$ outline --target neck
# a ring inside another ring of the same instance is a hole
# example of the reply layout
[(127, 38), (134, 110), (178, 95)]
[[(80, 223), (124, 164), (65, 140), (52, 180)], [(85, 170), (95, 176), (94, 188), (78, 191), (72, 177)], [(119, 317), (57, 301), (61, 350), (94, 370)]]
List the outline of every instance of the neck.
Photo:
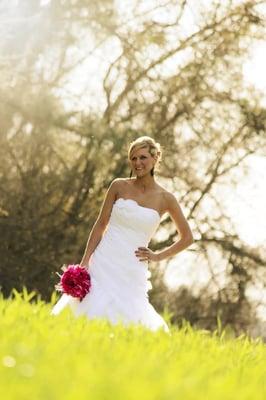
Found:
[(135, 186), (139, 188), (142, 192), (145, 192), (155, 187), (155, 182), (154, 177), (150, 175), (145, 175), (147, 176), (140, 177), (136, 177), (134, 182)]

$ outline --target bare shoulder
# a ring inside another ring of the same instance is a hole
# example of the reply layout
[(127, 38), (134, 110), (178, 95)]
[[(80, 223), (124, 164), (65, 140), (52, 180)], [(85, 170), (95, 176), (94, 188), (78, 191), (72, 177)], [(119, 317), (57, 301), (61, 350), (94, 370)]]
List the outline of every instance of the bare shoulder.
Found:
[(114, 188), (119, 188), (125, 184), (126, 178), (116, 178), (111, 182), (110, 186)]
[(128, 181), (127, 178), (114, 178), (109, 187), (109, 191), (111, 191), (115, 196), (115, 198), (120, 197), (122, 193), (126, 190), (126, 186), (128, 185)]
[(185, 238), (192, 242), (193, 242), (193, 235), (190, 227), (187, 220), (177, 199), (175, 195), (169, 191), (165, 191), (164, 194), (164, 203), (165, 211), (168, 212), (171, 218), (174, 222), (176, 225), (177, 230), (181, 238)]
[(171, 208), (177, 205), (178, 203), (176, 196), (171, 192), (167, 191), (165, 191), (164, 196), (165, 203), (167, 207), (167, 208)]
[(176, 197), (173, 193), (161, 187), (161, 193), (160, 193), (162, 200), (163, 207), (165, 212), (171, 212), (172, 210), (180, 207)]
[(159, 184), (157, 183), (155, 191), (153, 196), (154, 200), (157, 198), (157, 201), (155, 201), (157, 204), (158, 209), (160, 209), (162, 214), (163, 214), (169, 210), (170, 200), (171, 202), (172, 193)]
[(125, 188), (130, 186), (131, 184), (132, 186), (132, 179), (130, 178), (115, 178), (113, 181), (116, 186), (121, 188)]
[(165, 201), (169, 192), (170, 195), (171, 193), (166, 190), (161, 184), (156, 183), (156, 192), (160, 197), (163, 201)]

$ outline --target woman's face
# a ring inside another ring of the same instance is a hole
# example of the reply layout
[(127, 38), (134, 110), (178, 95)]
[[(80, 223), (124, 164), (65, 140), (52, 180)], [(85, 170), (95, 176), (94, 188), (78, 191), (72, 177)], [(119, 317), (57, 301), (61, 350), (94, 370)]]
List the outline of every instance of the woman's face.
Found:
[(133, 172), (136, 176), (143, 176), (150, 172), (152, 168), (153, 168), (155, 164), (155, 160), (149, 152), (148, 148), (141, 148), (137, 150), (133, 150), (130, 160), (130, 165)]

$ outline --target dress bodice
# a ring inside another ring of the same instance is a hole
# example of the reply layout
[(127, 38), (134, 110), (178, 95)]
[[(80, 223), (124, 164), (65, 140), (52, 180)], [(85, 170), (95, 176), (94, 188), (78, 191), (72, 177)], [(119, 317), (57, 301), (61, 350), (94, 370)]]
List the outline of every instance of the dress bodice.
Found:
[(142, 206), (141, 206), (134, 200), (130, 199), (118, 198), (114, 203), (106, 234), (112, 235), (118, 230), (120, 238), (125, 238), (127, 241), (127, 246), (131, 240), (133, 246), (139, 243), (144, 246), (147, 246), (152, 236), (158, 227), (161, 218), (158, 212), (154, 209)]

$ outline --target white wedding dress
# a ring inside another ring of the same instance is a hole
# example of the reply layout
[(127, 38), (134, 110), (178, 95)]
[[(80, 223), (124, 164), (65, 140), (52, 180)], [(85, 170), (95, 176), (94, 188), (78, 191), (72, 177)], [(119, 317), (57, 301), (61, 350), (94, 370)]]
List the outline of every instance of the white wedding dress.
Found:
[(154, 209), (141, 206), (134, 200), (119, 198), (114, 203), (107, 229), (91, 257), (88, 268), (91, 278), (91, 286), (90, 291), (81, 301), (64, 293), (52, 309), (51, 314), (56, 315), (62, 311), (66, 306), (70, 306), (75, 316), (86, 315), (89, 319), (98, 318), (105, 318), (114, 324), (120, 321), (125, 325), (129, 323), (139, 323), (154, 331), (161, 328), (166, 332), (170, 332), (168, 325), (161, 316), (154, 308), (149, 301), (147, 292), (153, 287), (149, 279), (151, 274), (148, 268), (148, 262), (139, 260), (134, 251), (141, 246), (147, 247), (160, 222), (160, 214)]

